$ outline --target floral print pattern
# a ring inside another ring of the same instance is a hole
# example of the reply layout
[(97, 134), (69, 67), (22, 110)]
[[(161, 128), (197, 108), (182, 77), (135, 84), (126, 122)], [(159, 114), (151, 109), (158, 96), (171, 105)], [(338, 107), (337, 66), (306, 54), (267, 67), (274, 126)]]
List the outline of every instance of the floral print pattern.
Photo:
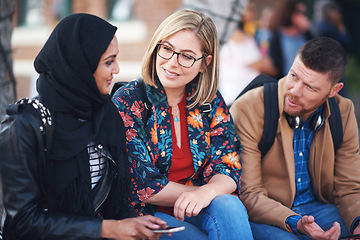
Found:
[[(114, 95), (112, 100), (117, 107), (122, 118), (126, 129), (128, 156), (131, 163), (131, 202), (140, 214), (153, 214), (158, 207), (142, 202), (161, 191), (169, 182), (167, 178), (172, 159), (172, 136), (169, 109), (165, 92), (160, 83), (157, 81), (158, 88), (147, 86), (147, 97), (152, 104), (151, 115), (145, 125), (143, 121), (145, 114), (144, 104), (141, 98), (140, 89), (136, 81), (133, 81), (119, 89)], [(185, 184), (199, 186), (207, 183), (215, 174), (225, 174), (234, 179), (238, 187), (236, 194), (240, 195), (240, 180), (242, 171), (240, 158), (241, 144), (236, 135), (232, 119), (222, 97), (218, 91), (216, 98), (211, 102), (211, 111), (205, 113), (200, 105), (187, 110), (188, 114), (187, 119), (191, 153), (192, 153), (195, 173), (188, 180)], [(195, 85), (188, 85), (187, 90), (187, 98), (195, 92)], [(191, 104), (191, 100), (187, 100), (187, 105)]]
[(195, 109), (195, 111), (190, 111), (189, 114), (188, 119), (187, 117), (188, 124), (192, 125), (195, 128), (201, 128), (203, 127), (203, 123), (201, 114), (199, 110), (200, 109)]

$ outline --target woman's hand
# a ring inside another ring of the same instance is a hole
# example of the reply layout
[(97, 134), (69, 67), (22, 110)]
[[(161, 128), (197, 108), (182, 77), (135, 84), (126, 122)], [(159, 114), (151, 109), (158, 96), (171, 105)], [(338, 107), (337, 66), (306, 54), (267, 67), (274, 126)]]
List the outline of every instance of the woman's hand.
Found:
[(151, 230), (159, 229), (163, 229), (167, 227), (166, 222), (159, 218), (152, 216), (148, 215), (134, 218), (129, 218), (121, 220), (103, 220), (100, 237), (105, 238), (111, 238), (116, 240), (139, 239), (159, 239), (162, 235), (162, 233), (155, 233)]
[(183, 221), (185, 216), (185, 215), (189, 217), (193, 216), (197, 216), (201, 210), (209, 205), (213, 199), (217, 196), (215, 191), (214, 190), (201, 187), (197, 189), (192, 191), (187, 192), (183, 192), (176, 201), (174, 205), (174, 217)]
[(179, 196), (174, 205), (174, 215), (176, 219), (184, 220), (185, 215), (188, 217), (197, 216), (201, 210), (209, 205), (214, 198), (220, 195), (226, 194), (230, 194), (236, 190), (236, 183), (230, 176), (219, 174), (212, 177), (208, 183), (194, 190), (190, 191), (184, 192)]

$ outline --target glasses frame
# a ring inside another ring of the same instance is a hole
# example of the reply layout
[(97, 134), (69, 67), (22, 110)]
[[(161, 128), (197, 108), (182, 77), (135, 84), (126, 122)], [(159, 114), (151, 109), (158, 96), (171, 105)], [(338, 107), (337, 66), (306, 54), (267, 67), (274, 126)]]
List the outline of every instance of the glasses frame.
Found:
[[(166, 44), (158, 43), (157, 46), (157, 55), (162, 58), (168, 60), (169, 60), (175, 55), (173, 54), (177, 54), (177, 61), (180, 66), (187, 68), (191, 68), (194, 64), (197, 61), (201, 59), (207, 57), (205, 56), (204, 55), (198, 58), (196, 58), (191, 56), (189, 56), (193, 58), (193, 62), (190, 66), (186, 66), (182, 65), (179, 61), (179, 57), (181, 53), (182, 55), (181, 51), (180, 53), (175, 51), (172, 47)], [(160, 55), (159, 52), (161, 46), (163, 46), (170, 47), (172, 51), (172, 55), (168, 58), (166, 58)]]

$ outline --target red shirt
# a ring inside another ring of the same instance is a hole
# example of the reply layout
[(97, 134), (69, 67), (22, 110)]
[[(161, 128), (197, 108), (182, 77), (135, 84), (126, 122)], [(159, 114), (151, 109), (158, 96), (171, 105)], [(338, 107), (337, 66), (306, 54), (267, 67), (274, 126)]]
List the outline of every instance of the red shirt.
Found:
[[(171, 181), (183, 184), (194, 174), (194, 168), (192, 156), (191, 152), (188, 131), (187, 117), (186, 102), (186, 95), (178, 105), (179, 107), (179, 111), (181, 138), (181, 150), (177, 144), (177, 140), (175, 132), (174, 122), (172, 113), (172, 109), (170, 106), (170, 115), (172, 131), (172, 151), (173, 149), (172, 162), (169, 171), (168, 179)], [(164, 212), (168, 214), (173, 215), (173, 207), (167, 207), (159, 206), (157, 210)]]

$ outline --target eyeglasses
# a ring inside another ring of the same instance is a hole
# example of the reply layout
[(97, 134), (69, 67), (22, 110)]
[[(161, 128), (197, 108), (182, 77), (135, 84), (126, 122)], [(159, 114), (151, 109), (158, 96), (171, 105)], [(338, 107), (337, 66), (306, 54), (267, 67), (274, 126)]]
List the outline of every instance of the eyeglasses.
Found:
[(180, 65), (186, 68), (189, 68), (193, 66), (195, 62), (205, 57), (205, 56), (199, 57), (201, 58), (196, 58), (186, 53), (179, 53), (173, 50), (173, 48), (165, 44), (158, 44), (158, 47), (157, 52), (160, 57), (164, 59), (168, 60), (172, 58), (174, 54), (177, 54), (177, 60), (179, 64)]

